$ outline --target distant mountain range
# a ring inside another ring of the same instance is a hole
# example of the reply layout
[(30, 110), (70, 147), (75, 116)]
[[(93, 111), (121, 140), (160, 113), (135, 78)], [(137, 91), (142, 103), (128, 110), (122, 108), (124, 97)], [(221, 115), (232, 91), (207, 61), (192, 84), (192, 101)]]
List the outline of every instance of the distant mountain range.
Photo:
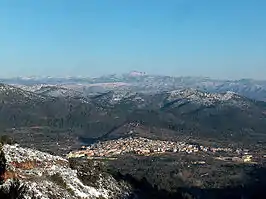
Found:
[[(214, 93), (204, 92), (194, 89), (180, 89), (169, 91), (163, 91), (155, 93), (139, 92), (135, 92), (131, 90), (123, 89), (114, 90), (86, 95), (80, 91), (75, 91), (66, 89), (59, 87), (38, 87), (34, 92), (4, 84), (0, 84), (0, 127), (3, 133), (12, 131), (13, 128), (17, 133), (22, 127), (24, 133), (26, 127), (30, 133), (33, 129), (39, 128), (38, 134), (45, 126), (46, 130), (45, 136), (59, 136), (55, 132), (64, 130), (81, 139), (82, 141), (92, 139), (108, 139), (128, 136), (131, 134), (140, 135), (146, 137), (164, 139), (174, 139), (180, 136), (206, 138), (225, 139), (231, 141), (235, 141), (262, 142), (266, 141), (266, 102), (253, 100), (230, 91), (223, 93)], [(61, 95), (54, 95), (57, 88)], [(48, 131), (46, 127), (53, 129)]]
[(128, 90), (136, 92), (149, 92), (154, 93), (186, 88), (192, 88), (203, 91), (214, 93), (221, 93), (231, 91), (249, 98), (266, 101), (266, 81), (248, 79), (234, 80), (218, 80), (209, 78), (197, 77), (179, 77), (148, 75), (144, 73), (135, 71), (130, 73), (121, 75), (109, 75), (96, 78), (76, 77), (63, 77), (59, 78), (51, 77), (32, 77), (26, 78), (21, 77), (5, 79), (0, 79), (0, 82), (18, 86), (26, 90), (35, 91), (43, 86), (46, 87), (46, 92), (49, 92), (47, 87), (54, 91), (54, 86), (60, 86), (61, 91), (66, 88), (76, 92), (81, 92), (86, 94), (99, 93), (114, 90)]

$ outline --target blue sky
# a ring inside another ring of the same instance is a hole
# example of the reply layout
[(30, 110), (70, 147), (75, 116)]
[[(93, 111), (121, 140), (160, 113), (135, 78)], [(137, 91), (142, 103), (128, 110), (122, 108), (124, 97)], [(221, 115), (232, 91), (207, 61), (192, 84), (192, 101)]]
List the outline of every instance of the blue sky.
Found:
[(163, 74), (179, 76), (207, 76), (217, 78), (247, 78), (266, 79), (266, 0), (225, 0), (221, 1), (207, 0), (71, 0), (0, 0), (0, 58), (1, 76), (50, 75), (56, 76), (75, 75), (92, 76), (113, 73), (122, 73), (134, 70), (138, 70), (154, 74)]

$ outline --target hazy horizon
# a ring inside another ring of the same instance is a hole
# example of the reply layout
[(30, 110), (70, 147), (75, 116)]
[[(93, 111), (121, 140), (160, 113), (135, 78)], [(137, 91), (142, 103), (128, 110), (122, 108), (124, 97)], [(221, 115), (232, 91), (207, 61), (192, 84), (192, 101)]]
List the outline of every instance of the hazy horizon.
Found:
[(106, 76), (116, 75), (120, 76), (134, 72), (143, 72), (147, 74), (144, 75), (157, 76), (166, 76), (172, 77), (195, 78), (205, 78), (213, 80), (218, 80), (224, 81), (228, 80), (231, 81), (246, 80), (265, 81), (266, 81), (266, 77), (265, 79), (244, 78), (219, 78), (204, 76), (199, 76), (181, 75), (162, 74), (158, 74), (152, 73), (154, 74), (147, 73), (145, 71), (141, 71), (133, 70), (125, 73), (113, 73), (98, 75), (64, 75), (66, 76), (60, 75), (33, 75), (17, 76), (13, 76), (5, 77), (0, 75), (0, 79), (7, 79), (20, 78), (24, 79), (33, 78), (98, 78)]
[(86, 0), (74, 1), (70, 0), (46, 1), (36, 1), (32, 0), (18, 1), (3, 0), (0, 4), (0, 20), (1, 34), (0, 41), (1, 45), (0, 54), (1, 77), (36, 76), (85, 76), (92, 77), (105, 75), (126, 73), (134, 70), (147, 72), (148, 74), (178, 76), (196, 76), (209, 77), (215, 79), (250, 79), (266, 80), (266, 1), (260, 0), (256, 1), (246, 0), (239, 2), (226, 0), (222, 1), (170, 0), (166, 2), (161, 0), (131, 1), (115, 0), (111, 1), (101, 0)]

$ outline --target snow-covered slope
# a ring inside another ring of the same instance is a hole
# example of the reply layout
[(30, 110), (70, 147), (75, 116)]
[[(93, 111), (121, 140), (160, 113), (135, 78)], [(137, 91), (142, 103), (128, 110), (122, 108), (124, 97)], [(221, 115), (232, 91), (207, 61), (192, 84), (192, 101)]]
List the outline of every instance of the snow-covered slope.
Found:
[(55, 156), (32, 149), (19, 147), (18, 145), (4, 145), (3, 148), (7, 162), (7, 170), (5, 174), (6, 182), (3, 186), (8, 186), (12, 178), (17, 178), (28, 187), (27, 196), (26, 198), (31, 198), (32, 194), (39, 198), (47, 199), (54, 198), (64, 198), (68, 199), (85, 198), (91, 199), (104, 198), (116, 198), (128, 195), (129, 188), (125, 185), (123, 186), (110, 176), (100, 176), (98, 182), (94, 182), (96, 187), (84, 185), (77, 175), (77, 171), (70, 168), (67, 160), (61, 157)]
[(120, 75), (110, 75), (99, 77), (92, 78), (76, 77), (63, 77), (65, 78), (48, 77), (36, 78), (38, 77), (24, 78), (20, 78), (0, 79), (0, 82), (11, 84), (21, 85), (29, 87), (42, 84), (47, 85), (65, 85), (69, 86), (70, 85), (74, 87), (80, 86), (84, 87), (90, 91), (95, 91), (99, 92), (103, 90), (112, 90), (125, 89), (129, 88), (135, 91), (140, 92), (152, 92), (165, 91), (188, 88), (192, 88), (206, 91), (214, 93), (223, 93), (228, 91), (232, 91), (241, 95), (248, 97), (248, 98), (266, 101), (266, 80), (239, 79), (241, 80), (222, 80), (214, 79), (203, 77), (180, 77), (157, 75), (148, 75), (142, 72), (135, 72), (137, 71), (126, 74)]
[(99, 95), (98, 97), (96, 96), (95, 100), (99, 101), (103, 104), (110, 104), (114, 105), (121, 104), (130, 104), (131, 106), (135, 105), (141, 107), (147, 106), (148, 108), (152, 104), (158, 104), (156, 105), (168, 103), (174, 102), (173, 103), (180, 101), (181, 102), (189, 102), (195, 104), (206, 106), (220, 104), (220, 105), (237, 106), (248, 106), (250, 102), (247, 98), (240, 96), (234, 92), (228, 91), (224, 93), (213, 93), (205, 92), (194, 89), (178, 89), (180, 90), (175, 90), (167, 92), (160, 92), (156, 94), (139, 93), (135, 92), (127, 91), (111, 91), (104, 94)]
[(30, 100), (45, 100), (46, 98), (46, 97), (36, 94), (36, 93), (21, 89), (10, 85), (4, 84), (0, 84), (0, 96), (2, 100), (7, 98), (12, 101), (19, 101), (21, 99), (29, 101)]
[(34, 93), (46, 96), (59, 97), (79, 97), (83, 96), (83, 93), (77, 90), (72, 89), (66, 86), (58, 85), (51, 85), (39, 84), (37, 85), (28, 86), (22, 85), (13, 85), (15, 86), (22, 89), (27, 91), (34, 92)]
[(229, 91), (228, 91), (224, 93), (211, 93), (199, 91), (195, 89), (184, 89), (180, 90), (177, 90), (169, 92), (169, 97), (166, 99), (170, 101), (180, 99), (187, 100), (193, 103), (198, 103), (204, 105), (215, 105), (213, 104), (218, 103), (220, 104), (225, 103), (230, 104), (236, 106), (248, 105), (248, 104), (245, 97), (240, 96), (233, 92)]

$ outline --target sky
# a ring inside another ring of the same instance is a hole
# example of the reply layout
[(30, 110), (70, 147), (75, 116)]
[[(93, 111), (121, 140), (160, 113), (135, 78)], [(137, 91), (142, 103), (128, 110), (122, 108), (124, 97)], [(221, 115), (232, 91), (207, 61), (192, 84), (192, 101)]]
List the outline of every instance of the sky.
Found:
[(120, 74), (135, 70), (141, 71), (151, 74), (157, 74), (179, 76), (204, 76), (225, 79), (238, 79), (243, 78), (266, 79), (266, 0), (260, 0), (155, 0), (37, 0), (0, 0), (0, 77), (6, 77), (39, 75), (44, 76), (96, 76), (116, 73)]

